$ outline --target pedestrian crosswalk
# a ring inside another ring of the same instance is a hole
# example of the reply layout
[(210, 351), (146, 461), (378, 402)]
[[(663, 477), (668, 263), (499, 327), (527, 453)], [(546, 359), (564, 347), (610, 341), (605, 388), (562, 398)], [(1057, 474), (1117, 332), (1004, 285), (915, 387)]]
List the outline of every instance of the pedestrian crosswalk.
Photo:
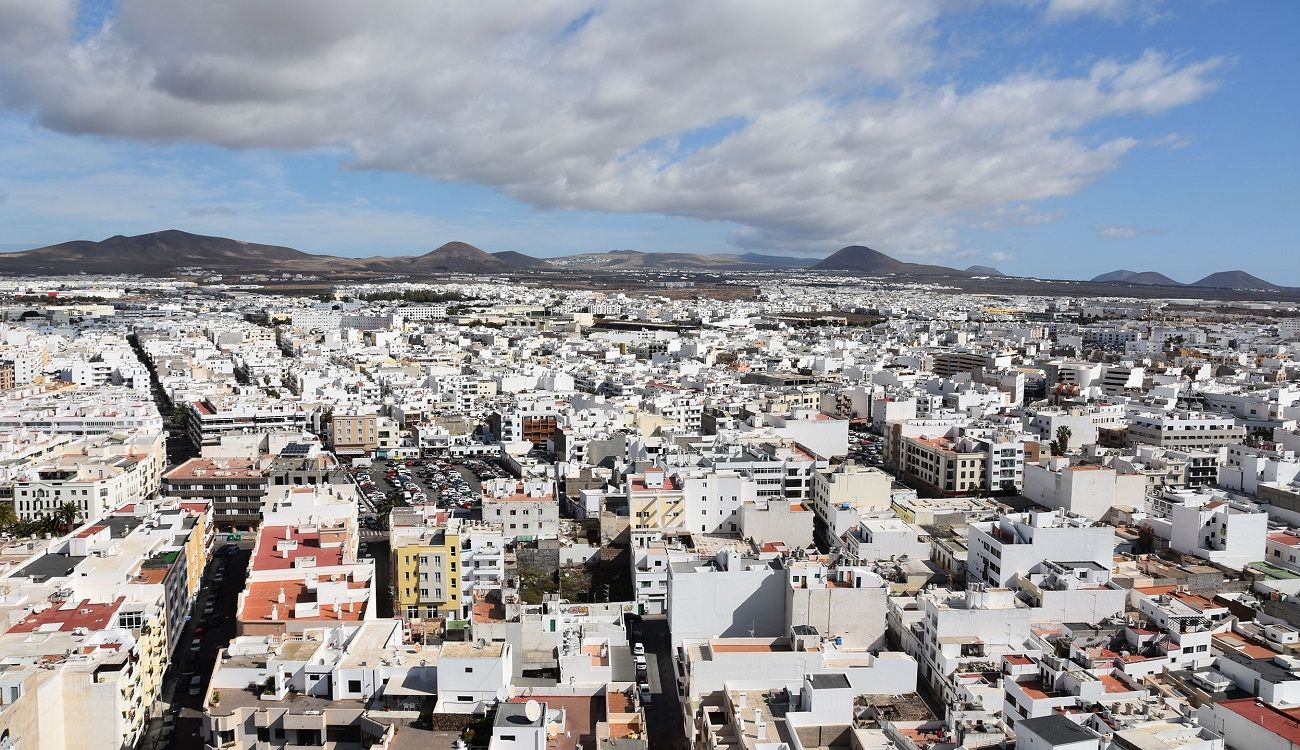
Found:
[(360, 538), (365, 541), (378, 540), (386, 540), (388, 537), (388, 531), (383, 529), (361, 529)]

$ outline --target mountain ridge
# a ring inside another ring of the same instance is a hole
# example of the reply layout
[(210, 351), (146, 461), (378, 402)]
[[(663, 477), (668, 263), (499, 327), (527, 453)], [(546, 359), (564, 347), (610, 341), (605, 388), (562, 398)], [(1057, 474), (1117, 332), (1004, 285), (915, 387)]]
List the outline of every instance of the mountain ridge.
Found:
[[(972, 265), (965, 269), (903, 261), (863, 245), (849, 245), (822, 259), (758, 254), (660, 253), (628, 249), (542, 258), (511, 250), (489, 253), (463, 241), (451, 241), (421, 254), (357, 258), (308, 253), (292, 248), (170, 229), (131, 236), (115, 235), (102, 240), (74, 240), (32, 249), (0, 253), (0, 273), (132, 273), (155, 274), (190, 267), (219, 272), (255, 272), (278, 271), (309, 273), (401, 273), (420, 276), (441, 273), (504, 273), (527, 269), (550, 271), (644, 270), (720, 272), (735, 271), (790, 271), (802, 269), (876, 275), (970, 277), (1003, 277), (1002, 272), (990, 266)], [(1213, 273), (1187, 285), (1158, 272), (1121, 269), (1093, 277), (1090, 283), (1113, 283), (1256, 292), (1300, 292), (1298, 288), (1279, 286), (1239, 269)]]

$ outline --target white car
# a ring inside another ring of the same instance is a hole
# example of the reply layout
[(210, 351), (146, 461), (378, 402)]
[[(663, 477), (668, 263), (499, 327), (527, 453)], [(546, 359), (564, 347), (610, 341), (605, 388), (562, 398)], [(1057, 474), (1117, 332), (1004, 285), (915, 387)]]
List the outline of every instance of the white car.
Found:
[(648, 685), (644, 684), (640, 684), (638, 689), (640, 700), (642, 705), (650, 705), (652, 702), (652, 694)]
[(643, 657), (645, 656), (645, 649), (643, 644), (638, 642), (633, 644), (633, 652), (634, 656)]

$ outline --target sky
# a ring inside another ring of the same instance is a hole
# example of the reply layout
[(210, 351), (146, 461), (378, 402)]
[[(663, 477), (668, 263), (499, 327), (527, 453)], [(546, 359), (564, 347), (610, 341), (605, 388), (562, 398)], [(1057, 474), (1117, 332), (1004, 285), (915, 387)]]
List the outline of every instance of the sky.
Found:
[(341, 0), (0, 0), (0, 250), (172, 228), (349, 256), (419, 254), (450, 240), (544, 256), (623, 249), (825, 256), (846, 244), (864, 244), (899, 258), (1057, 278), (1085, 278), (1119, 268), (1162, 271), (1183, 282), (1238, 267), (1275, 283), (1300, 286), (1300, 44), (1300, 4), (1286, 0), (723, 0), (515, 1)]

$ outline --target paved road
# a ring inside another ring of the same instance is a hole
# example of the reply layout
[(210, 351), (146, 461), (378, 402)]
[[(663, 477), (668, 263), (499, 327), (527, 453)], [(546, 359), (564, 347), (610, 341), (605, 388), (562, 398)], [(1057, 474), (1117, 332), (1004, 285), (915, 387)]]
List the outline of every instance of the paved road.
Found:
[[(169, 737), (165, 737), (162, 715), (153, 719), (139, 746), (143, 750), (199, 750), (204, 746), (199, 736), (202, 696), (212, 672), (218, 654), (235, 635), (235, 611), (238, 594), (243, 590), (251, 548), (242, 548), (233, 555), (216, 557), (208, 565), (196, 599), (192, 616), (172, 656), (170, 668), (164, 677), (161, 702), (165, 713), (176, 713), (175, 726)], [(202, 689), (198, 695), (190, 695), (189, 688), (191, 676), (200, 676)], [(189, 648), (194, 637), (201, 638), (201, 647), (196, 657)], [(205, 604), (214, 600), (213, 615), (204, 615)], [(214, 579), (219, 572), (222, 578), (219, 584)]]
[(386, 537), (366, 541), (366, 550), (363, 556), (374, 559), (375, 569), (374, 591), (376, 591), (377, 615), (382, 618), (388, 618), (393, 617), (393, 603), (390, 588), (390, 544)]
[(682, 706), (678, 691), (672, 659), (671, 641), (667, 620), (662, 617), (649, 616), (638, 622), (632, 621), (629, 627), (631, 641), (641, 641), (646, 649), (648, 665), (647, 673), (652, 695), (651, 704), (646, 707), (647, 724), (652, 748), (671, 750), (688, 750), (689, 745), (686, 739)]

